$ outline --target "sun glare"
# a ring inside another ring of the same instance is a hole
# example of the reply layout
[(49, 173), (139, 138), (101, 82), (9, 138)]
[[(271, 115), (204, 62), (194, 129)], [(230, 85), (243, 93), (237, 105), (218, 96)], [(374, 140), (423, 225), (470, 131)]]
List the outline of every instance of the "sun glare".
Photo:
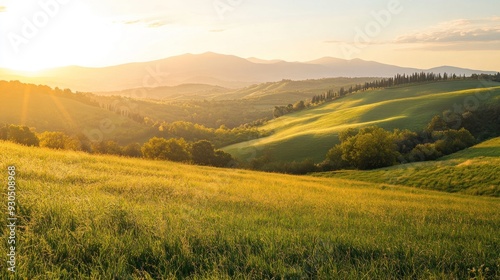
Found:
[(104, 60), (110, 57), (117, 45), (117, 41), (121, 34), (120, 26), (109, 19), (103, 18), (93, 14), (91, 9), (83, 2), (77, 1), (58, 6), (57, 8), (46, 9), (41, 6), (34, 10), (27, 9), (21, 5), (13, 4), (9, 6), (8, 13), (3, 13), (3, 17), (0, 17), (0, 25), (6, 32), (6, 36), (0, 40), (0, 46), (2, 50), (0, 57), (0, 68), (6, 68), (28, 75), (37, 75), (47, 69), (72, 65), (79, 65), (83, 66), (105, 64)]

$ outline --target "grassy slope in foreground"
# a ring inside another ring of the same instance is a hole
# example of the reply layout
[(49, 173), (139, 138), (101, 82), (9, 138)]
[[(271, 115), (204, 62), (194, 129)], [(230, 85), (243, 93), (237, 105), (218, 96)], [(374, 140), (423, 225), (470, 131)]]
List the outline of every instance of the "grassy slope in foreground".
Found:
[[(237, 170), (227, 170), (107, 156), (94, 156), (73, 152), (61, 152), (0, 142), (0, 169), (7, 181), (7, 165), (15, 165), (17, 169), (18, 228), (17, 233), (17, 277), (29, 279), (91, 279), (134, 278), (151, 279), (186, 278), (262, 278), (411, 279), (462, 279), (485, 273), (491, 278), (500, 277), (500, 240), (498, 234), (500, 219), (500, 202), (497, 198), (456, 195), (408, 188), (327, 178), (302, 177)], [(6, 261), (0, 263), (0, 278), (7, 279)], [(2, 226), (2, 239), (6, 240), (7, 228)], [(6, 242), (1, 242), (1, 252), (7, 252)], [(468, 272), (474, 268), (481, 272)]]
[(375, 125), (391, 130), (395, 128), (416, 130), (422, 130), (435, 114), (440, 114), (446, 110), (453, 110), (455, 105), (463, 105), (470, 97), (477, 96), (480, 102), (489, 102), (500, 97), (500, 83), (467, 80), (465, 81), (451, 81), (402, 86), (356, 93), (333, 102), (318, 107), (281, 117), (268, 123), (261, 129), (275, 132), (271, 136), (226, 147), (225, 151), (242, 160), (247, 160), (267, 152), (276, 160), (290, 161), (310, 158), (318, 162), (323, 160), (328, 150), (338, 143), (338, 133), (349, 127), (357, 127)]
[(376, 183), (384, 183), (401, 185), (452, 192), (458, 192), (477, 195), (500, 196), (500, 138), (495, 138), (470, 148), (442, 158), (436, 161), (416, 163), (401, 165), (370, 171), (345, 171), (321, 173), (315, 176), (341, 178), (371, 182)]

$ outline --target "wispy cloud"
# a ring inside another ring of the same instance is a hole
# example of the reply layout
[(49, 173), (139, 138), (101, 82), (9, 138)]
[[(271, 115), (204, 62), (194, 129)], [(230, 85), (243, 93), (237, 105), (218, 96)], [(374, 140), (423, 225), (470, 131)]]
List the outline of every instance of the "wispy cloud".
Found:
[(209, 30), (209, 32), (216, 33), (224, 32), (226, 30), (224, 29), (211, 29), (213, 30)]
[(0, 6), (0, 14), (2, 12), (6, 12), (7, 10), (8, 9), (4, 6)]
[(355, 41), (349, 41), (331, 40), (326, 40), (322, 42), (326, 44), (340, 44), (359, 45), (367, 46), (372, 45), (377, 45), (390, 44), (390, 42), (388, 41), (362, 41), (362, 40), (354, 42)]
[(159, 18), (154, 17), (156, 18), (146, 18), (140, 19), (126, 20), (120, 21), (120, 23), (128, 25), (133, 25), (138, 24), (143, 25), (149, 28), (156, 28), (171, 24), (173, 23), (173, 21), (169, 19)]
[(480, 42), (489, 42), (500, 41), (500, 17), (478, 20), (471, 20), (463, 19), (446, 22), (440, 24), (435, 27), (396, 38), (393, 43), (401, 44), (424, 43), (440, 43), (457, 43)]

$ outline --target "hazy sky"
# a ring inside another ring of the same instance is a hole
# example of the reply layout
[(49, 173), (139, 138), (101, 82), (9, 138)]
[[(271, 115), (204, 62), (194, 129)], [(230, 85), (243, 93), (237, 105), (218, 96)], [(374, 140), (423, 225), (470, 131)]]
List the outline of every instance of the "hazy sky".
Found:
[(283, 59), (289, 61), (307, 61), (326, 56), (348, 59), (359, 58), (404, 66), (427, 68), (444, 65), (449, 65), (486, 70), (500, 71), (500, 1), (496, 0), (329, 0), (308, 1), (304, 0), (156, 0), (127, 1), (109, 0), (0, 0), (0, 67), (28, 70), (67, 65), (102, 66), (158, 59), (186, 53), (201, 53), (209, 51), (246, 57), (256, 57), (264, 59)]

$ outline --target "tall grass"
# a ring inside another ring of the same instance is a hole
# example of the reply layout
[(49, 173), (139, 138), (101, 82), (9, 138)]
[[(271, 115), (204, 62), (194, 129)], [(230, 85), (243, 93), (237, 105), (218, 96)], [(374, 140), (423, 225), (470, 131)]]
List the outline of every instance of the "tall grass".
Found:
[[(328, 178), (299, 177), (238, 170), (229, 170), (105, 156), (94, 156), (73, 152), (60, 152), (0, 142), (0, 170), (6, 170), (8, 165), (16, 165), (18, 172), (19, 227), (18, 264), (16, 275), (18, 279), (292, 279), (316, 278), (321, 279), (462, 279), (481, 275), (491, 279), (500, 277), (500, 239), (497, 234), (500, 223), (500, 201), (495, 198), (454, 195), (414, 189)], [(0, 264), (0, 278), (9, 280), (6, 264), (3, 260)], [(5, 240), (7, 231), (3, 226), (1, 239)], [(2, 252), (6, 250), (7, 242), (1, 242)]]

